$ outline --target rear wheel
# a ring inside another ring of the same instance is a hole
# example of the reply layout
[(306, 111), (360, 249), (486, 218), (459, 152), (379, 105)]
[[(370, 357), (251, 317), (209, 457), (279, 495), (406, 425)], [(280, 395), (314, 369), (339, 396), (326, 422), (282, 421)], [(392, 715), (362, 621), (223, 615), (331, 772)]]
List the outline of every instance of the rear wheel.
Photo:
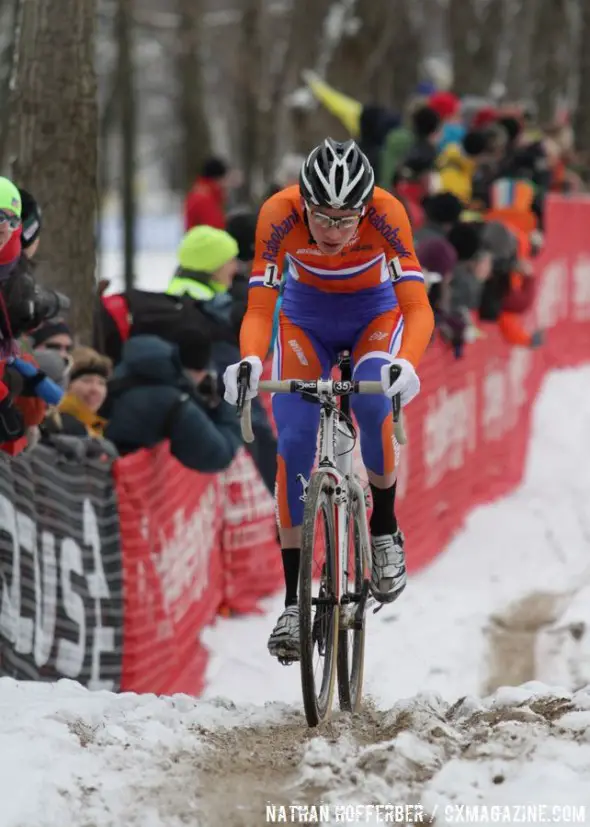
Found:
[(339, 617), (336, 582), (336, 551), (334, 526), (333, 483), (328, 474), (319, 470), (313, 475), (308, 488), (302, 530), (301, 560), (299, 586), (300, 634), (300, 662), (303, 700), (308, 726), (315, 727), (328, 716), (331, 710), (336, 671)]
[[(356, 497), (351, 504), (349, 523), (349, 544), (346, 577), (346, 590), (343, 595), (343, 601), (346, 608), (342, 613), (341, 620), (345, 620), (347, 626), (339, 630), (337, 661), (339, 704), (342, 711), (357, 712), (361, 706), (364, 669), (365, 631), (365, 610), (361, 602), (366, 604), (366, 598), (368, 594), (368, 574), (365, 570), (362, 539), (362, 524), (360, 520), (359, 509), (364, 507), (364, 503), (359, 503)], [(361, 604), (361, 618), (354, 618)], [(365, 599), (361, 598), (364, 585)]]

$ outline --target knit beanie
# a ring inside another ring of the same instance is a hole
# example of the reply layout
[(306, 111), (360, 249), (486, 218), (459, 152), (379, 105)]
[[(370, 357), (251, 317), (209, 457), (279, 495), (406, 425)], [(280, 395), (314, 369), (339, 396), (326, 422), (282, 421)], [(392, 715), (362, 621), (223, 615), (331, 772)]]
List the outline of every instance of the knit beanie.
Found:
[(194, 370), (203, 370), (210, 367), (211, 359), (211, 342), (199, 332), (193, 329), (186, 328), (180, 331), (176, 331), (171, 339), (177, 344), (180, 360), (183, 367)]
[(70, 383), (85, 375), (95, 375), (102, 376), (106, 381), (110, 377), (112, 365), (111, 360), (89, 347), (80, 347), (73, 350), (72, 357), (73, 362), (69, 378)]
[(254, 259), (255, 235), (257, 220), (257, 214), (249, 211), (242, 212), (237, 212), (228, 216), (226, 225), (227, 231), (236, 241), (238, 245), (238, 259), (243, 262), (250, 262)]
[(184, 236), (178, 249), (178, 261), (180, 269), (204, 273), (213, 274), (225, 264), (238, 256), (239, 250), (237, 242), (228, 232), (204, 225), (191, 228)]
[(0, 177), (0, 210), (9, 210), (13, 212), (19, 217), (21, 216), (22, 206), (21, 196), (18, 189), (12, 181), (4, 177)]
[(458, 221), (463, 210), (463, 204), (453, 193), (447, 192), (442, 192), (427, 196), (423, 200), (422, 205), (426, 215), (429, 220), (438, 224), (453, 224)]
[(34, 348), (37, 348), (48, 340), (57, 335), (67, 335), (71, 337), (71, 332), (67, 324), (63, 320), (58, 319), (46, 322), (39, 327), (30, 334), (30, 337)]
[(416, 249), (416, 253), (421, 266), (427, 273), (440, 275), (443, 279), (448, 276), (456, 264), (458, 259), (457, 252), (451, 243), (443, 237), (439, 238), (431, 238), (418, 245)]
[(428, 101), (428, 106), (437, 112), (441, 119), (446, 119), (456, 115), (459, 111), (460, 107), (460, 102), (459, 98), (450, 92), (446, 91), (438, 91), (431, 95)]
[(449, 241), (455, 249), (458, 257), (458, 261), (469, 261), (475, 257), (481, 249), (480, 228), (476, 223), (458, 222), (450, 231), (447, 237)]

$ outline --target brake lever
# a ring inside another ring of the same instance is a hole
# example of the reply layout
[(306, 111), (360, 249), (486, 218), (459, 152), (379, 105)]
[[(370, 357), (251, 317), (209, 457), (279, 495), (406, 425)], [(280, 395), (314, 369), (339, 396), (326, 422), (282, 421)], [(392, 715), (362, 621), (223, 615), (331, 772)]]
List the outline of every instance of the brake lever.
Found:
[[(398, 423), (401, 413), (401, 394), (397, 393), (392, 397), (393, 417), (394, 423)], [(402, 372), (399, 365), (392, 365), (390, 368), (390, 373), (389, 377), (391, 385), (398, 379)]]
[(250, 363), (244, 360), (240, 365), (239, 369), (237, 382), (238, 386), (237, 411), (238, 417), (241, 417), (246, 401), (246, 396), (249, 385), (252, 367)]

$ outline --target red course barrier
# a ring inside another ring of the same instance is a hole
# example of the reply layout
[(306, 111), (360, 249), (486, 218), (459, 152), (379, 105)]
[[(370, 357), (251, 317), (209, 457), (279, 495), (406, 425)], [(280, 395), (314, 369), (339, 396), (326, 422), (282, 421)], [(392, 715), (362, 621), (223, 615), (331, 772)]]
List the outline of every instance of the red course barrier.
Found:
[[(532, 406), (547, 370), (587, 362), (590, 358), (590, 198), (553, 198), (547, 203), (547, 238), (544, 253), (535, 263), (538, 282), (537, 300), (528, 320), (530, 329), (544, 328), (548, 336), (545, 345), (536, 351), (506, 345), (494, 324), (485, 325), (485, 338), (466, 348), (464, 359), (455, 360), (444, 345), (435, 341), (420, 367), (422, 392), (407, 409), (408, 445), (403, 447), (398, 488), (400, 522), (406, 535), (409, 570), (418, 570), (441, 552), (473, 507), (511, 492), (522, 478), (528, 446)], [(282, 583), (281, 562), (277, 544), (273, 503), (248, 453), (241, 451), (228, 471), (216, 476), (199, 475), (180, 466), (163, 445), (118, 461), (116, 470), (123, 543), (125, 599), (123, 690), (160, 693), (185, 692), (197, 695), (202, 689), (207, 656), (199, 640), (200, 631), (219, 613), (257, 612), (259, 599), (275, 591)]]

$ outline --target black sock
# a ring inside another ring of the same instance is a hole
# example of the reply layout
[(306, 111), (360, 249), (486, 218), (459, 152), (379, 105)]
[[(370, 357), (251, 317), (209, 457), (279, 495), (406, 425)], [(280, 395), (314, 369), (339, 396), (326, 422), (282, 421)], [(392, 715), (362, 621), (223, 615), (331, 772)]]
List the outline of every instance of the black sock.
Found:
[(377, 488), (372, 484), (370, 484), (373, 502), (373, 509), (370, 521), (370, 531), (372, 536), (381, 536), (390, 534), (394, 534), (397, 530), (397, 521), (395, 515), (395, 504), (396, 482), (390, 488), (384, 489)]
[(296, 548), (282, 549), (282, 556), (286, 591), (285, 602), (285, 607), (297, 604), (298, 583), (300, 563), (300, 549)]

